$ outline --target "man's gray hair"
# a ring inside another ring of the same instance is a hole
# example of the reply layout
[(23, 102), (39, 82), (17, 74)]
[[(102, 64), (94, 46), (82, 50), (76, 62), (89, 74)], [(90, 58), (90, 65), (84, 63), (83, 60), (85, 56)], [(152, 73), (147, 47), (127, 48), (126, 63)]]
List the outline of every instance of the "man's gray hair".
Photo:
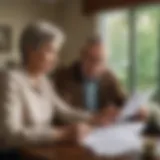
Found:
[(54, 40), (55, 46), (57, 50), (59, 50), (63, 43), (65, 39), (65, 37), (62, 31), (58, 28), (50, 23), (46, 22), (38, 22), (34, 23), (27, 25), (27, 27), (23, 30), (20, 41), (20, 50), (22, 55), (22, 59), (24, 63), (25, 62), (27, 58), (27, 54), (29, 50), (30, 49), (34, 50), (38, 49), (41, 45), (47, 42)]

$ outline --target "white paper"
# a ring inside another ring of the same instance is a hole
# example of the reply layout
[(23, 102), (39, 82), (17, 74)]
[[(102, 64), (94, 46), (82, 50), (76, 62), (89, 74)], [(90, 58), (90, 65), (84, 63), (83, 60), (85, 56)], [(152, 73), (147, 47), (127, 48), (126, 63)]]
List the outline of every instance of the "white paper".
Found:
[(145, 126), (143, 123), (128, 123), (126, 124), (121, 124), (115, 125), (105, 128), (101, 128), (96, 130), (87, 137), (86, 137), (82, 143), (83, 145), (93, 151), (95, 154), (103, 156), (118, 156), (130, 153), (140, 152), (142, 149), (143, 144), (143, 140), (141, 136), (141, 132)]
[(153, 93), (153, 91), (148, 91), (144, 93), (136, 93), (129, 99), (117, 120), (117, 124), (111, 125), (112, 126), (97, 129), (94, 131), (88, 136), (83, 140), (82, 145), (88, 148), (94, 152), (96, 154), (102, 156), (118, 156), (131, 153), (139, 153), (142, 151), (143, 147), (143, 138), (141, 135), (142, 132), (145, 127), (145, 124), (140, 122), (138, 123), (130, 123), (125, 122), (126, 119), (135, 115), (136, 115), (140, 108), (148, 102), (150, 98)]
[(139, 110), (143, 105), (143, 107), (148, 105), (145, 104), (147, 104), (151, 97), (153, 93), (152, 89), (151, 91), (148, 91), (144, 93), (134, 93), (128, 101), (124, 107), (124, 108), (121, 113), (120, 116), (119, 116), (117, 121), (121, 122), (122, 121), (126, 120), (126, 119), (131, 117), (137, 114)]

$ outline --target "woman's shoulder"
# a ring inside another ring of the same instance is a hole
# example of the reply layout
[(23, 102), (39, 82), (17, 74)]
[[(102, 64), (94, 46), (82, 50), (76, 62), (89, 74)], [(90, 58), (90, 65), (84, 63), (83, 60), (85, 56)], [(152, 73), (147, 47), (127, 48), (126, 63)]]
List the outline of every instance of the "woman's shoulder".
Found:
[(18, 83), (22, 81), (22, 73), (20, 69), (4, 69), (0, 71), (0, 83), (2, 84), (7, 83), (5, 84), (10, 83), (16, 83), (17, 82)]

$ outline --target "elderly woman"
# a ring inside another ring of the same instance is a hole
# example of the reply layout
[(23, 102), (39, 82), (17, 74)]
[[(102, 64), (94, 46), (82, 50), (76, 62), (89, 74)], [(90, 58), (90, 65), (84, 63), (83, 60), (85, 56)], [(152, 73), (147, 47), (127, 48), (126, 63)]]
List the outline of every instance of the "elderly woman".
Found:
[(63, 42), (63, 35), (60, 30), (50, 24), (46, 23), (36, 23), (30, 25), (25, 28), (22, 34), (21, 38), (21, 42), (20, 46), (23, 65), (21, 69), (17, 70), (12, 70), (5, 72), (1, 73), (0, 82), (0, 93), (1, 91), (0, 110), (1, 115), (0, 118), (0, 128), (1, 150), (0, 159), (10, 156), (9, 158), (14, 159), (16, 153), (12, 150), (25, 145), (49, 143), (56, 141), (64, 140), (68, 138), (69, 134), (71, 134), (71, 130), (66, 127), (64, 128), (54, 128), (51, 124), (52, 120), (56, 115), (63, 119), (71, 122), (87, 120), (91, 118), (89, 114), (81, 111), (75, 111), (68, 107), (56, 94), (50, 85), (45, 75), (50, 72), (54, 68), (57, 61), (57, 53), (60, 47)]

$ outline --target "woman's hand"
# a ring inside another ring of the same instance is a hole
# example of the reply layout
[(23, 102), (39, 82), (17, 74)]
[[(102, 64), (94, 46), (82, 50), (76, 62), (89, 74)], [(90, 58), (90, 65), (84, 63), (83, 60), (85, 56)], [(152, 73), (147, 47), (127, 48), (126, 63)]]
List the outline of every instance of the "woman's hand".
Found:
[(75, 131), (76, 139), (75, 138), (76, 142), (81, 143), (82, 140), (84, 139), (93, 131), (94, 127), (93, 126), (86, 123), (80, 123), (76, 125), (76, 131), (75, 129), (76, 133)]
[(57, 141), (55, 142), (61, 142), (64, 141), (62, 142), (68, 141), (69, 141), (69, 140), (71, 136), (70, 137), (71, 133), (70, 134), (71, 130), (71, 126), (65, 126), (63, 127), (55, 128), (53, 131), (53, 135), (55, 140)]
[(103, 107), (99, 112), (92, 116), (88, 123), (80, 123), (67, 126), (63, 127), (59, 129), (57, 129), (57, 135), (56, 135), (58, 140), (63, 141), (78, 142), (82, 141), (85, 137), (91, 133), (94, 128), (94, 127), (101, 126), (107, 126), (113, 124), (115, 122), (118, 115), (120, 111), (119, 108), (113, 105), (109, 105), (111, 106)]
[(75, 124), (59, 128), (55, 129), (54, 134), (54, 138), (55, 138), (57, 142), (69, 142), (78, 143), (82, 141), (87, 135), (89, 135), (93, 129), (94, 128), (90, 125), (86, 123), (77, 123), (79, 124)]

